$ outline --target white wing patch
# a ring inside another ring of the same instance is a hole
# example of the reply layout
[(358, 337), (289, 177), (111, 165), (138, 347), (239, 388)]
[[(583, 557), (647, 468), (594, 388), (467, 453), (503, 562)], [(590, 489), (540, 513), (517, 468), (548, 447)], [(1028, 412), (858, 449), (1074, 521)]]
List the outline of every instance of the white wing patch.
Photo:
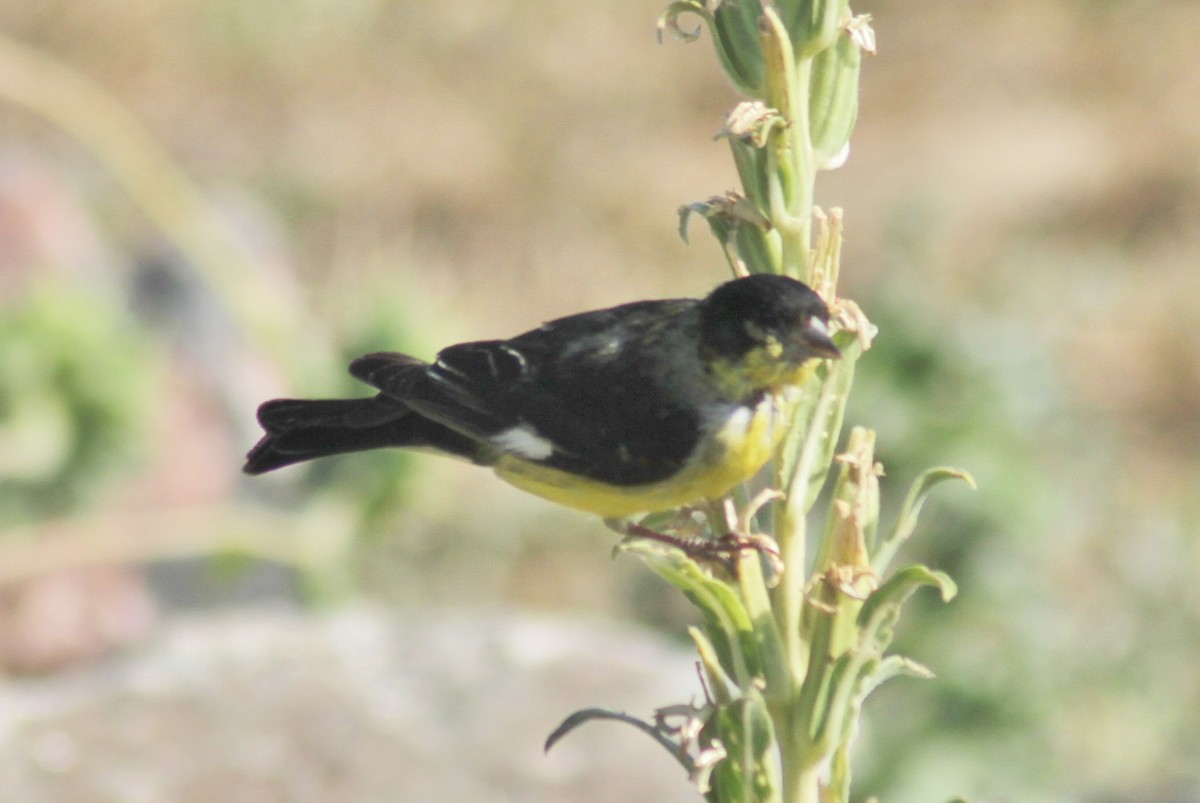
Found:
[(544, 460), (551, 456), (554, 450), (554, 446), (552, 442), (538, 434), (534, 428), (527, 424), (521, 424), (496, 434), (491, 439), (492, 443), (503, 451), (512, 453), (524, 458), (537, 461)]

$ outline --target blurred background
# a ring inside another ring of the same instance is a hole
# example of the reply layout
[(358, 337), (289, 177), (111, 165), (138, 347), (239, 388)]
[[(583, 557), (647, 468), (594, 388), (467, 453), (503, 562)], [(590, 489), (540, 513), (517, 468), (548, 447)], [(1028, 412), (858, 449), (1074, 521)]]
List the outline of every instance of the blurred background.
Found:
[[(251, 480), (239, 475), (241, 456), (256, 438), (253, 408), (270, 395), (362, 393), (343, 373), (346, 359), (382, 347), (427, 357), (451, 341), (512, 335), (562, 314), (648, 297), (702, 294), (727, 272), (702, 225), (680, 242), (675, 209), (735, 186), (727, 148), (711, 138), (737, 98), (718, 72), (709, 42), (655, 44), (652, 0), (422, 3), (375, 0), (92, 2), (79, 4), (9, 0), (0, 7), (0, 665), (0, 798), (27, 801), (692, 800), (670, 759), (635, 731), (591, 725), (542, 758), (540, 740), (575, 707), (608, 704), (641, 715), (694, 694), (682, 600), (632, 559), (609, 560), (614, 537), (599, 522), (522, 495), (480, 470), (425, 456), (371, 453)], [(951, 572), (962, 591), (949, 607), (918, 596), (895, 645), (936, 671), (936, 681), (897, 680), (871, 698), (859, 742), (858, 791), (893, 801), (1200, 801), (1200, 331), (1200, 61), (1194, 57), (1200, 7), (1189, 0), (1017, 0), (1001, 4), (878, 0), (855, 8), (874, 15), (880, 54), (864, 66), (862, 105), (849, 163), (818, 181), (818, 204), (846, 208), (843, 288), (881, 328), (875, 347), (862, 361), (848, 422), (878, 429), (889, 511), (921, 468), (941, 463), (970, 469), (980, 489), (940, 488), (906, 557)]]

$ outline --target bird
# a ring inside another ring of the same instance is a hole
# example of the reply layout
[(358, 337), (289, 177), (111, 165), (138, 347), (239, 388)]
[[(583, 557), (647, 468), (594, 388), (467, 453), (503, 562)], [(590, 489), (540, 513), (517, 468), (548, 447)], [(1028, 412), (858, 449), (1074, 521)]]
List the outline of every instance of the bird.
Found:
[(798, 280), (776, 274), (754, 274), (718, 284), (706, 297), (639, 301), (563, 317), (509, 339), (462, 343), (442, 349), (431, 363), (402, 353), (379, 352), (353, 360), (349, 374), (379, 391), (373, 396), (349, 399), (273, 399), (258, 407), (257, 418), (265, 433), (248, 453), (244, 471), (252, 476), (324, 456), (388, 447), (429, 450), (487, 467), (509, 484), (553, 502), (610, 519), (621, 519), (717, 499), (758, 472), (768, 462), (786, 428), (787, 411), (820, 361), (841, 357), (831, 335), (829, 308), (817, 293)]

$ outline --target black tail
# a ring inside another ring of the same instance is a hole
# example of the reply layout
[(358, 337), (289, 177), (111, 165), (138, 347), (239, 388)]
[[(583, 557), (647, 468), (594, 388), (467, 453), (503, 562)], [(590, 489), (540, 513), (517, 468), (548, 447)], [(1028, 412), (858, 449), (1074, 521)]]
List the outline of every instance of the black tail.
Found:
[(426, 447), (471, 460), (478, 460), (479, 445), (465, 436), (419, 415), (397, 400), (381, 395), (370, 398), (338, 400), (305, 400), (277, 399), (262, 404), (258, 410), (258, 419), (267, 434), (248, 452), (244, 472), (256, 475), (289, 465), (325, 456), (388, 447)]

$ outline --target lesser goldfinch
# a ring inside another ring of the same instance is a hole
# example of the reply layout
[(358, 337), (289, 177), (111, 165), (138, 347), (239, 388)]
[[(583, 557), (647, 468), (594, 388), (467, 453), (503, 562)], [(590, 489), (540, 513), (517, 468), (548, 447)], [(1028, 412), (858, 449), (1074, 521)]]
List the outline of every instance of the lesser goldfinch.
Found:
[(722, 283), (705, 298), (642, 301), (557, 319), (511, 339), (464, 343), (443, 349), (432, 364), (400, 353), (374, 353), (352, 361), (349, 373), (380, 391), (375, 397), (325, 400), (272, 399), (258, 408), (258, 419), (267, 433), (248, 453), (245, 472), (255, 474), (327, 455), (386, 447), (426, 448), (492, 468), (499, 477), (517, 487), (560, 504), (616, 519), (719, 497), (765, 465), (782, 434), (787, 397), (813, 371), (817, 360), (841, 356), (830, 335), (828, 306), (800, 281), (778, 275), (754, 275)]

